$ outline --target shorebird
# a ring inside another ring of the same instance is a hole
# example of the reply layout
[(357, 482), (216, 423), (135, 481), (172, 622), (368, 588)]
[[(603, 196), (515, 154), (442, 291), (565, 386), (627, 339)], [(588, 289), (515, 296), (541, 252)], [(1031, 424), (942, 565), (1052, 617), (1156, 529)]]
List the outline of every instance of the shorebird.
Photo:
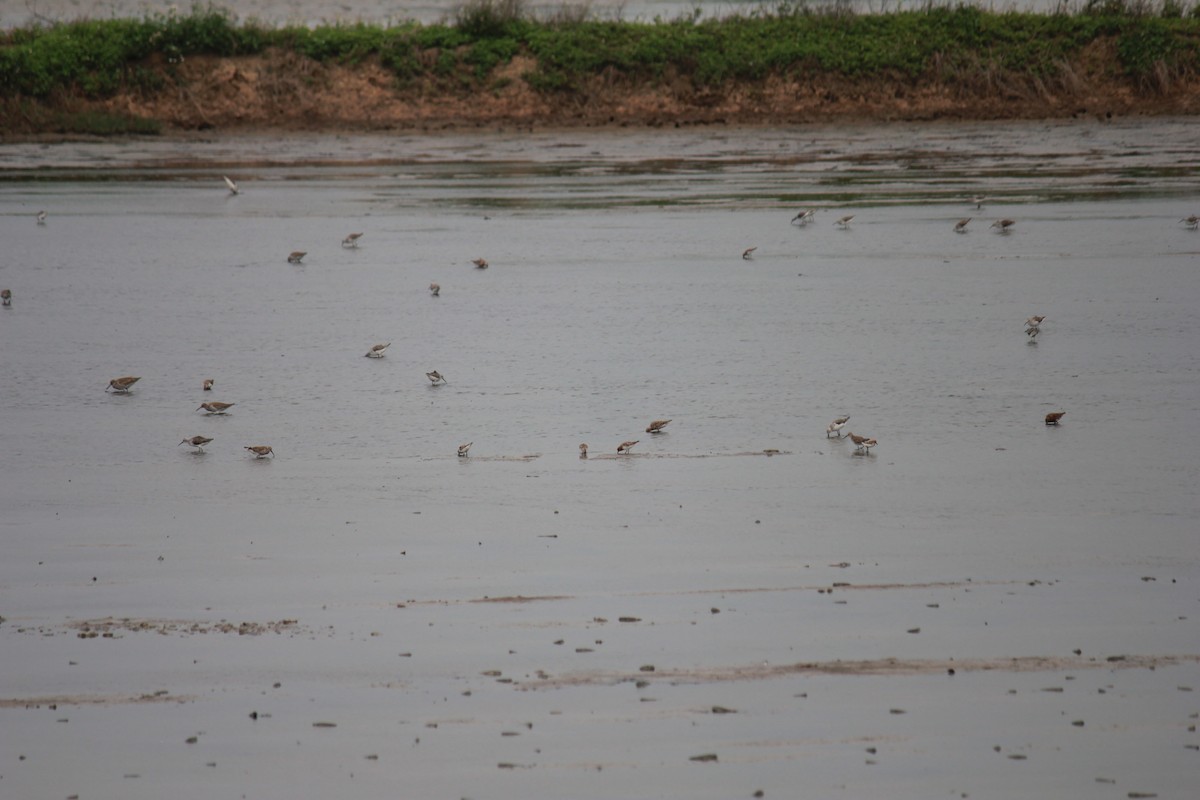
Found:
[(203, 410), (209, 415), (223, 415), (236, 403), (227, 403), (216, 401), (202, 403), (196, 410)]
[(955, 223), (954, 228), (954, 232), (959, 233), (963, 233), (967, 232), (967, 226), (972, 218), (968, 217), (969, 218), (964, 218)]
[(746, 249), (742, 254), (742, 260), (752, 260), (754, 251), (757, 250), (757, 246), (753, 246)]
[(431, 381), (431, 384), (436, 385), (439, 383), (447, 383), (446, 379), (436, 370), (425, 373), (427, 378)]
[(111, 388), (117, 393), (129, 393), (132, 386), (140, 380), (140, 376), (125, 376), (112, 379), (105, 391)]
[(868, 437), (856, 435), (848, 431), (847, 436), (849, 437), (859, 450), (865, 450), (865, 443), (868, 439)]
[(834, 419), (827, 427), (827, 439), (831, 433), (837, 434), (838, 438), (842, 438), (840, 431), (846, 424), (850, 418), (850, 415), (846, 415)]
[(204, 453), (204, 446), (214, 440), (210, 437), (206, 437), (199, 435), (197, 435), (189, 438), (186, 438), (180, 442), (178, 446), (185, 444), (190, 445), (195, 448), (197, 452)]
[(342, 241), (342, 248), (357, 248), (358, 244), (357, 245), (358, 239), (363, 235), (362, 231), (357, 233), (349, 233)]
[(303, 257), (307, 254), (306, 251), (292, 251), (287, 258), (288, 263), (297, 264), (301, 263)]
[(471, 262), (479, 269), (486, 269), (490, 266), (487, 260), (483, 258), (476, 258)]
[(877, 445), (877, 441), (874, 437), (869, 437), (864, 439), (862, 443), (863, 449), (864, 447), (864, 452), (869, 453), (871, 448)]
[(36, 218), (38, 225), (45, 225), (48, 216), (46, 210), (42, 210), (37, 213)]
[(995, 228), (1001, 233), (1008, 233), (1015, 224), (1015, 220), (1005, 218), (993, 222), (990, 227)]
[(855, 215), (847, 215), (838, 219), (835, 223), (837, 225), (844, 229), (848, 228), (849, 224), (855, 217)]
[(11, 306), (12, 297), (12, 293), (10, 289), (4, 289), (0, 291), (0, 302), (4, 306)]
[(1196, 230), (1200, 225), (1200, 216), (1196, 215), (1191, 215), (1179, 220), (1180, 222), (1184, 223), (1189, 230)]
[(1043, 321), (1047, 318), (1044, 315), (1040, 316), (1032, 316), (1025, 321), (1026, 328), (1035, 328), (1039, 327), (1042, 321)]
[(372, 346), (365, 356), (371, 358), (380, 358), (384, 357), (385, 351), (390, 345), (390, 341), (385, 343), (379, 343)]
[(231, 195), (235, 195), (239, 194), (239, 188), (236, 182), (227, 176), (223, 176), (223, 180), (228, 188)]
[(659, 419), (651, 422), (645, 430), (645, 432), (653, 434), (657, 433), (661, 433), (666, 426), (672, 420), (668, 419)]
[(587, 458), (588, 450), (588, 444), (584, 443), (579, 444), (580, 458)]
[(815, 215), (815, 209), (803, 209), (791, 220), (791, 224), (802, 226), (807, 225), (812, 220)]
[(989, 199), (984, 196), (980, 195), (976, 195), (970, 198), (971, 204), (975, 205), (976, 209), (982, 209), (983, 203)]
[(210, 378), (211, 379), (204, 379), (203, 384), (203, 391), (211, 391), (214, 385), (214, 380)]
[(272, 447), (268, 445), (258, 445), (254, 446), (246, 446), (243, 448), (255, 455), (256, 459), (260, 459), (269, 456), (273, 457), (274, 453)]
[(634, 440), (632, 441), (626, 441), (620, 444), (617, 449), (617, 453), (628, 453), (634, 445), (635, 445), (641, 440)]
[(1057, 426), (1059, 422), (1066, 412), (1064, 411), (1049, 412), (1045, 418), (1045, 424), (1048, 426), (1052, 425)]
[(433, 296), (439, 296), (440, 292), (440, 285), (435, 282), (430, 284), (429, 289)]
[(464, 444), (460, 445), (457, 450), (457, 456), (461, 458), (468, 457), (468, 453), (471, 446), (472, 446), (473, 442), (471, 442)]
[(1034, 341), (1040, 333), (1040, 328), (1036, 326), (1025, 329), (1025, 333), (1029, 338), (1030, 342)]

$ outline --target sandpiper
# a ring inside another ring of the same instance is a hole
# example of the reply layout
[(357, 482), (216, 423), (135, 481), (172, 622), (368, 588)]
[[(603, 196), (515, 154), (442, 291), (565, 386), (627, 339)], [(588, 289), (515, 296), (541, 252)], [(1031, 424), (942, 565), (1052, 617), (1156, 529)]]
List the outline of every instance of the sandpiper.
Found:
[(476, 258), (471, 262), (479, 269), (486, 269), (490, 266), (487, 260), (483, 258)]
[(436, 370), (425, 373), (427, 378), (431, 381), (431, 384), (436, 385), (439, 383), (447, 383), (446, 379)]
[(847, 435), (856, 446), (857, 450), (865, 450), (864, 445), (868, 438), (868, 437), (856, 435), (848, 431)]
[(634, 445), (635, 445), (641, 440), (634, 440), (632, 441), (626, 441), (620, 444), (617, 449), (617, 453), (628, 453)]
[(391, 345), (390, 341), (385, 343), (378, 343), (372, 346), (365, 356), (371, 358), (383, 358), (386, 350)]
[(204, 446), (214, 440), (210, 437), (206, 437), (199, 435), (183, 439), (177, 446), (187, 444), (195, 448), (197, 452), (204, 453)]
[(1000, 219), (993, 222), (990, 227), (995, 228), (1001, 233), (1008, 233), (1015, 224), (1015, 220), (1006, 218), (1004, 219)]
[(1032, 316), (1025, 321), (1025, 326), (1028, 328), (1038, 328), (1042, 322), (1047, 318), (1043, 315), (1041, 316)]
[(742, 260), (752, 260), (754, 251), (757, 250), (757, 246), (752, 246), (743, 251), (742, 256)]
[(11, 306), (12, 296), (11, 290), (6, 288), (7, 289), (0, 290), (0, 302), (4, 306)]
[(855, 215), (846, 215), (836, 220), (835, 224), (844, 229), (848, 228), (850, 223), (855, 217)]
[(846, 415), (834, 419), (827, 427), (827, 437), (828, 439), (830, 434), (836, 434), (839, 439), (843, 437), (840, 431), (846, 424), (850, 418), (850, 415)]
[(1049, 412), (1045, 418), (1045, 424), (1049, 426), (1052, 425), (1057, 426), (1059, 422), (1066, 412), (1064, 411)]
[(132, 386), (140, 380), (140, 376), (125, 376), (112, 379), (106, 388), (106, 392), (110, 387), (116, 393), (129, 393)]
[(812, 220), (815, 215), (815, 209), (803, 209), (791, 220), (791, 224), (802, 226), (807, 225)]
[(299, 264), (306, 255), (306, 251), (292, 251), (287, 258), (288, 263)]
[(963, 233), (967, 232), (967, 227), (972, 218), (968, 217), (969, 218), (964, 218), (955, 223), (954, 228), (954, 232), (959, 233)]
[(223, 179), (231, 195), (235, 195), (239, 194), (239, 188), (236, 182), (227, 176), (223, 176)]
[(653, 434), (661, 433), (665, 427), (672, 420), (668, 419), (658, 419), (651, 422), (645, 430), (645, 432)]
[(976, 195), (970, 198), (970, 203), (975, 205), (976, 209), (982, 209), (983, 204), (989, 199), (984, 196), (980, 195)]
[(253, 446), (246, 446), (243, 448), (255, 455), (256, 459), (260, 459), (269, 456), (273, 457), (274, 455), (273, 448), (268, 445), (257, 445)]
[(1189, 230), (1196, 230), (1200, 225), (1200, 215), (1190, 215), (1179, 220), (1180, 222), (1184, 223)]
[(37, 213), (36, 218), (38, 225), (45, 225), (47, 220), (47, 212), (44, 210), (42, 210)]
[(471, 446), (472, 446), (473, 442), (471, 442), (458, 446), (457, 452), (457, 456), (461, 458), (468, 457), (468, 453)]
[(432, 295), (436, 297), (440, 295), (440, 285), (435, 282), (430, 284), (429, 289)]
[(877, 440), (872, 437), (866, 437), (862, 443), (862, 447), (864, 448), (864, 452), (869, 453), (871, 448), (875, 447), (877, 444)]
[(209, 415), (223, 415), (236, 403), (227, 403), (216, 401), (202, 403), (196, 410), (204, 410)]
[(348, 234), (342, 241), (342, 248), (357, 248), (358, 244), (358, 239), (364, 234), (361, 232)]
[(208, 379), (204, 379), (203, 384), (203, 391), (211, 391), (214, 385), (214, 380), (210, 378)]
[(588, 450), (588, 444), (584, 443), (579, 444), (580, 458), (587, 458)]

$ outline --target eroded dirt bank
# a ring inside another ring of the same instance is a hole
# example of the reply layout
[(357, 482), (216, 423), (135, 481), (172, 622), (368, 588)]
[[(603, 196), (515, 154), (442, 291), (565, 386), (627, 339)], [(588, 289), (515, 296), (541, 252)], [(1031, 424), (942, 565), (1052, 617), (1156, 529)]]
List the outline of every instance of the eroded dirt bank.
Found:
[(374, 59), (351, 66), (317, 62), (281, 49), (246, 57), (191, 57), (181, 64), (149, 63), (144, 66), (161, 78), (157, 90), (129, 89), (102, 101), (63, 96), (45, 104), (10, 106), (8, 133), (45, 134), (36, 119), (43, 112), (84, 113), (98, 111), (158, 120), (165, 132), (208, 129), (369, 130), (510, 126), (563, 127), (716, 124), (783, 124), (833, 120), (1048, 119), (1077, 116), (1184, 115), (1200, 113), (1200, 81), (1163, 74), (1141, 85), (1115, 74), (1100, 42), (1075, 64), (1063, 64), (1051, 79), (983, 72), (974, 76), (959, 76), (955, 83), (900, 78), (854, 81), (826, 74), (725, 84), (715, 89), (697, 89), (689, 77), (669, 74), (656, 81), (635, 81), (610, 72), (591, 78), (584, 92), (536, 92), (522, 77), (536, 68), (533, 58), (519, 57), (495, 70), (478, 90), (418, 79), (403, 86)]

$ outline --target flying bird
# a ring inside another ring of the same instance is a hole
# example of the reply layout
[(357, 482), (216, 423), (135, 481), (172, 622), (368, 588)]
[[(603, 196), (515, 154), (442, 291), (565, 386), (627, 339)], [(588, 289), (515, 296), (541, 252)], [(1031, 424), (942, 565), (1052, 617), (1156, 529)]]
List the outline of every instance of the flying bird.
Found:
[(223, 176), (223, 179), (230, 192), (231, 195), (239, 195), (239, 188), (237, 183), (227, 176)]
[(268, 456), (274, 457), (274, 453), (272, 447), (268, 445), (256, 445), (254, 446), (246, 446), (243, 448), (252, 453), (258, 459), (264, 458)]
[(645, 430), (645, 432), (653, 434), (662, 432), (666, 425), (672, 420), (668, 419), (659, 419), (651, 422)]
[(362, 231), (357, 233), (350, 233), (341, 242), (343, 248), (357, 248), (358, 244), (358, 239), (363, 235)]
[(306, 251), (292, 251), (287, 258), (288, 263), (297, 264), (301, 263), (302, 259), (307, 254)]
[(834, 419), (827, 427), (827, 437), (828, 439), (830, 434), (837, 434), (838, 438), (842, 438), (840, 431), (846, 424), (850, 418), (850, 415), (846, 415)]
[(474, 442), (470, 442), (465, 444), (458, 446), (457, 452), (457, 456), (461, 458), (468, 457), (468, 452)]
[(186, 444), (196, 448), (196, 452), (203, 453), (204, 452), (204, 446), (214, 440), (210, 437), (206, 437), (199, 435), (197, 435), (189, 438), (186, 438), (180, 442), (178, 446)]
[(1045, 424), (1048, 426), (1057, 426), (1059, 422), (1066, 412), (1064, 411), (1049, 412), (1045, 418)]
[(641, 440), (634, 440), (632, 441), (626, 441), (620, 444), (617, 449), (617, 453), (628, 453), (634, 445), (635, 445)]
[(380, 358), (384, 357), (385, 351), (390, 345), (390, 341), (385, 343), (379, 343), (372, 346), (365, 356), (371, 358)]
[(204, 410), (209, 415), (223, 415), (236, 404), (234, 403), (227, 403), (216, 401), (202, 403), (196, 410)]
[(110, 387), (116, 393), (129, 393), (132, 386), (140, 380), (140, 376), (125, 376), (112, 379), (109, 383), (105, 390), (106, 392)]

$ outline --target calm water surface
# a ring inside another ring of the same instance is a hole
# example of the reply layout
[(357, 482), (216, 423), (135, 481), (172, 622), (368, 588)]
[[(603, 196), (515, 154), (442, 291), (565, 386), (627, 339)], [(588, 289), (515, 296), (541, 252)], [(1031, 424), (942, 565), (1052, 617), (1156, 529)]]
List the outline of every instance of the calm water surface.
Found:
[[(702, 669), (843, 659), (1196, 654), (1200, 463), (1188, 445), (1200, 429), (1200, 236), (1178, 220), (1200, 210), (1200, 171), (1190, 120), (661, 132), (209, 140), (6, 146), (0, 150), (0, 282), (15, 298), (0, 314), (0, 615), (0, 700), (71, 695), (126, 696), (162, 688), (194, 699), (174, 712), (138, 705), (35, 712), (0, 708), (3, 785), (63, 795), (94, 785), (101, 797), (155, 797), (182, 785), (281, 797), (283, 782), (389, 797), (401, 767), (418, 796), (749, 796), (788, 796), (802, 775), (816, 796), (927, 797), (951, 791), (991, 796), (1092, 797), (1149, 788), (1176, 797), (1196, 774), (1187, 726), (1198, 666), (1082, 675), (1063, 696), (1038, 692), (1063, 675), (869, 677), (655, 684), (640, 703), (632, 683), (522, 692), (481, 675), (636, 673), (638, 665)], [(306, 636), (226, 639), (137, 635), (81, 642), (64, 625), (109, 616), (169, 620), (299, 620)], [(880, 444), (868, 457), (823, 432), (838, 414)], [(836, 601), (812, 590), (837, 583), (877, 587)], [(715, 704), (739, 707), (721, 726), (694, 715)], [(142, 376), (128, 397), (104, 392), (109, 378)], [(196, 433), (214, 437), (203, 456), (175, 443)], [(237, 403), (224, 418), (195, 411), (210, 399)], [(1027, 342), (1022, 320), (1046, 314), (1040, 339)], [(872, 771), (862, 765), (869, 741), (888, 753)], [(310, 723), (333, 717), (338, 731), (316, 741)], [(1028, 764), (994, 754), (992, 746), (1026, 748)], [(800, 207), (819, 208), (809, 227), (788, 224)], [(272, 444), (275, 460), (249, 459), (250, 444)], [(520, 595), (554, 602), (493, 604), (478, 600)], [(674, 419), (664, 435), (642, 433), (652, 418)], [(244, 724), (250, 710), (272, 710), (273, 723)], [(198, 730), (212, 735), (209, 750), (183, 744)], [(383, 360), (362, 357), (381, 341), (393, 342)], [(999, 217), (1017, 220), (1007, 236), (988, 228)], [(614, 456), (624, 439), (641, 439), (631, 457)], [(364, 231), (359, 249), (339, 246), (349, 232)], [(436, 368), (449, 384), (432, 388), (423, 373)], [(1056, 409), (1068, 411), (1058, 429), (1041, 422)], [(240, 180), (242, 194), (228, 195), (221, 174)], [(720, 749), (718, 766), (687, 760)]]

